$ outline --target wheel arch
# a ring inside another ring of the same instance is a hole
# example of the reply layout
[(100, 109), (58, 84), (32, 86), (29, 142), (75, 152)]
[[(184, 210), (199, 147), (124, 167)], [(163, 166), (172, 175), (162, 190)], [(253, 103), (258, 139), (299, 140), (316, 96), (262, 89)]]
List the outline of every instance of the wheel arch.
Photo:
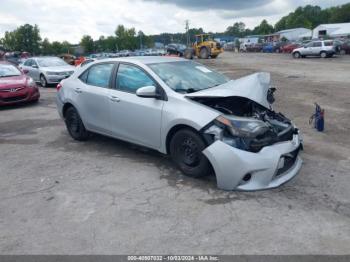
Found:
[(201, 136), (202, 136), (200, 132), (195, 128), (189, 125), (185, 124), (178, 124), (174, 126), (168, 131), (165, 142), (165, 146), (166, 154), (169, 154), (170, 144), (171, 140), (173, 137), (179, 130), (184, 129), (189, 129), (197, 133)]
[(68, 102), (66, 103), (65, 103), (62, 109), (62, 114), (63, 118), (65, 118), (67, 110), (71, 107), (75, 108), (77, 111), (77, 109), (72, 103)]

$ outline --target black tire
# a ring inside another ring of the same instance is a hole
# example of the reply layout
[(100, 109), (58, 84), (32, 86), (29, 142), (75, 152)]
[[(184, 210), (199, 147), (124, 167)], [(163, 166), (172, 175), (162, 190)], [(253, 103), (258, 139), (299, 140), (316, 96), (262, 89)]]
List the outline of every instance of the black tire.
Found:
[(43, 88), (46, 88), (48, 86), (47, 81), (44, 75), (40, 75), (40, 83)]
[(297, 59), (301, 57), (301, 54), (299, 52), (295, 52), (294, 54), (293, 52), (293, 57)]
[(212, 55), (211, 58), (213, 59), (215, 59), (219, 56), (215, 55)]
[(204, 48), (201, 48), (199, 55), (199, 58), (204, 59), (208, 59), (209, 57), (209, 52), (207, 48), (206, 47), (202, 47)]
[(186, 49), (184, 53), (184, 57), (187, 59), (193, 59), (193, 50), (189, 49)]
[(89, 132), (85, 129), (84, 125), (77, 111), (74, 107), (69, 107), (65, 113), (65, 121), (67, 129), (72, 138), (79, 141), (83, 141), (87, 140), (89, 136)]
[(195, 132), (189, 129), (181, 129), (173, 136), (170, 142), (170, 154), (173, 160), (181, 171), (186, 175), (192, 177), (196, 178), (208, 175), (211, 171), (211, 166), (207, 158), (202, 152), (206, 147), (206, 145), (201, 136)]
[(322, 51), (320, 54), (321, 58), (327, 58), (328, 56), (326, 52)]

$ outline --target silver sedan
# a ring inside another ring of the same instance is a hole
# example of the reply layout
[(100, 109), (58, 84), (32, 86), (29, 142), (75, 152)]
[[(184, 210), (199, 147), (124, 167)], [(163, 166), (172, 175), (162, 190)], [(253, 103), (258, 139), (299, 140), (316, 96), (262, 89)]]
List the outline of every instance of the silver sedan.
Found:
[(132, 57), (96, 61), (78, 69), (72, 76), (62, 81), (57, 87), (57, 104), (59, 113), (65, 121), (69, 134), (76, 140), (87, 140), (91, 131), (151, 148), (170, 155), (181, 171), (190, 177), (199, 177), (215, 173), (218, 187), (225, 190), (253, 190), (273, 188), (285, 183), (296, 175), (301, 167), (302, 161), (299, 155), (302, 143), (299, 131), (286, 116), (272, 110), (273, 94), (274, 90), (270, 85), (270, 75), (266, 73), (257, 73), (236, 80), (232, 80), (198, 63), (179, 58), (167, 57)]
[(40, 82), (41, 86), (46, 87), (50, 84), (55, 84), (59, 83), (62, 79), (66, 78), (73, 74), (75, 67), (68, 64), (60, 58), (56, 57), (35, 57), (27, 59), (23, 64), (19, 65), (24, 71), (26, 73), (33, 78), (36, 82)]

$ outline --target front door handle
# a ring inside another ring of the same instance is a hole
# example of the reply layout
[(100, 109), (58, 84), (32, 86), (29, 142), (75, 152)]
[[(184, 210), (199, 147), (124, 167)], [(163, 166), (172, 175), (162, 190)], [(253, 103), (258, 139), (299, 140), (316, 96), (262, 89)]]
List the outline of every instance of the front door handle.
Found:
[(77, 93), (82, 93), (82, 92), (81, 88), (76, 88), (73, 90)]
[(114, 102), (120, 102), (120, 98), (116, 96), (112, 96), (114, 95), (110, 96), (110, 100)]

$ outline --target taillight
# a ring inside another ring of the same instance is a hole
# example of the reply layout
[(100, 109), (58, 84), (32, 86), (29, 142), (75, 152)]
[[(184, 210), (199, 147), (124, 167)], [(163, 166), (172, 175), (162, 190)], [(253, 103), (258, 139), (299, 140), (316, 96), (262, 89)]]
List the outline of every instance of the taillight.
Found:
[(58, 92), (62, 87), (63, 86), (59, 83), (60, 84), (57, 84), (56, 88)]

